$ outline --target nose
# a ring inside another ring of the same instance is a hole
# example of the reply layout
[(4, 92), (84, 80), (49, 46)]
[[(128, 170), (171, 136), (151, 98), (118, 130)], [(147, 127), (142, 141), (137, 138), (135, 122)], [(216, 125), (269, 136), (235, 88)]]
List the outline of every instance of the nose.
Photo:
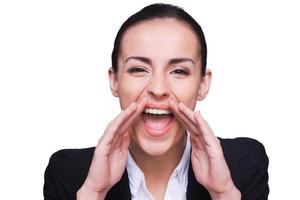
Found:
[(150, 81), (148, 87), (147, 86), (148, 93), (152, 98), (159, 99), (164, 99), (169, 96), (169, 90), (166, 78), (165, 77), (163, 74), (158, 74), (160, 75), (154, 75)]

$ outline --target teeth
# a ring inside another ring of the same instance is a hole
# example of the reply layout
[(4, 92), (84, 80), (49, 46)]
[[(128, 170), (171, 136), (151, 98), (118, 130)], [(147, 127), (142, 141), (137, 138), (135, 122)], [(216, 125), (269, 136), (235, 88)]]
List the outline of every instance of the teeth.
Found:
[(171, 114), (171, 111), (167, 110), (160, 109), (146, 108), (144, 111), (144, 113), (151, 114), (160, 114), (158, 115), (167, 114)]

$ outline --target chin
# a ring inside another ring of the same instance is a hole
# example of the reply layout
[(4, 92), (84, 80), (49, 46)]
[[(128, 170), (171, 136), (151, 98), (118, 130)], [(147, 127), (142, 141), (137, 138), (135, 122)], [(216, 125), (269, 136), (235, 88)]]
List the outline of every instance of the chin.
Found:
[(143, 150), (143, 152), (151, 156), (161, 156), (168, 152), (172, 147), (173, 143), (175, 143), (175, 138), (170, 139), (162, 141), (155, 141), (142, 138), (137, 137), (137, 142), (141, 150)]

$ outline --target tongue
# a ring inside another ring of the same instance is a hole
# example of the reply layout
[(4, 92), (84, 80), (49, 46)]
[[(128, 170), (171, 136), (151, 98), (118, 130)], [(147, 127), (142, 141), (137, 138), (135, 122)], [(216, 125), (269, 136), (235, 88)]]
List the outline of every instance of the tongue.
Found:
[(170, 115), (164, 115), (166, 114), (161, 115), (147, 114), (143, 114), (142, 119), (147, 126), (149, 128), (153, 130), (158, 131), (163, 129), (168, 126), (168, 125), (171, 121), (172, 120), (172, 116)]

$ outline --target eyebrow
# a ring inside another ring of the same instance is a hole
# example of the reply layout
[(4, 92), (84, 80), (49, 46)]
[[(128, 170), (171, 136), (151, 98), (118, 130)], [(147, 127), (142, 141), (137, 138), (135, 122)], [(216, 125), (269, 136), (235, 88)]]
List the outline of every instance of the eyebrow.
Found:
[[(169, 60), (169, 64), (175, 64), (183, 62), (191, 62), (194, 66), (195, 64), (195, 63), (192, 59), (188, 58), (184, 58), (184, 57), (182, 58), (173, 58)], [(152, 63), (150, 59), (146, 57), (138, 56), (130, 56), (132, 57), (128, 57), (125, 61), (126, 64), (130, 59), (133, 59), (138, 60), (147, 64), (151, 64)]]
[(136, 60), (138, 60), (145, 63), (150, 64), (152, 63), (150, 59), (145, 57), (137, 56), (130, 56), (132, 57), (128, 57), (125, 61), (126, 64), (129, 60), (133, 59)]
[(195, 63), (192, 59), (188, 58), (172, 58), (174, 59), (170, 59), (169, 64), (175, 64), (183, 62), (191, 62), (194, 66), (195, 64)]

